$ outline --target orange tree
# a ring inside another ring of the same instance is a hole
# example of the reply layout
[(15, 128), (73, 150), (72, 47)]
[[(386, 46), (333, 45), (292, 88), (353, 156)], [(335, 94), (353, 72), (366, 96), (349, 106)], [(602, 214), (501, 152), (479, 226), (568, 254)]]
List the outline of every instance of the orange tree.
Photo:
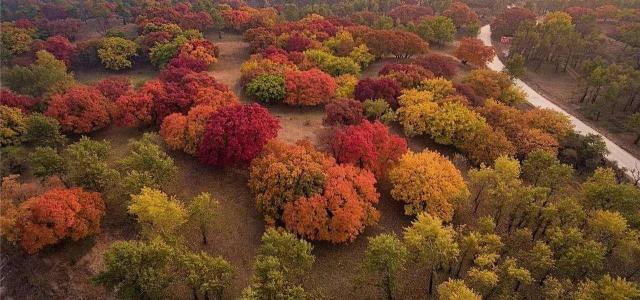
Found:
[(107, 99), (96, 89), (92, 87), (82, 86), (77, 86), (64, 93), (52, 96), (47, 110), (45, 115), (56, 119), (60, 124), (63, 131), (78, 133), (86, 133), (101, 129), (109, 125), (111, 121), (109, 112)]
[(423, 211), (447, 221), (451, 220), (453, 216), (454, 204), (453, 202), (466, 196), (468, 192), (466, 185), (460, 172), (447, 158), (436, 152), (426, 150), (420, 153), (409, 152), (402, 157), (397, 166), (390, 170), (389, 178), (393, 186), (390, 194), (394, 199), (405, 203), (405, 213), (409, 215), (415, 215)]
[(328, 74), (314, 68), (307, 71), (290, 71), (285, 74), (285, 81), (286, 95), (284, 101), (286, 104), (293, 105), (316, 105), (327, 102), (334, 96), (337, 86), (335, 80)]
[(474, 38), (470, 38), (466, 37), (461, 40), (459, 45), (455, 52), (455, 56), (461, 60), (465, 64), (468, 62), (477, 66), (483, 66), (492, 59), (495, 54), (495, 52), (491, 46), (485, 46), (481, 40)]

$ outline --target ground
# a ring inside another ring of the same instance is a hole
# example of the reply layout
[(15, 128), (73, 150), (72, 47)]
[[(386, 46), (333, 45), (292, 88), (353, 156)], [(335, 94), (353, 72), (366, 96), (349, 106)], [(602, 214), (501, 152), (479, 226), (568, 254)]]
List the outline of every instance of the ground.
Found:
[[(113, 298), (100, 287), (91, 284), (90, 277), (101, 269), (102, 253), (116, 240), (136, 239), (138, 231), (132, 218), (126, 214), (122, 203), (108, 203), (109, 211), (103, 223), (103, 232), (97, 237), (78, 242), (68, 241), (30, 256), (15, 248), (3, 244), (2, 269), (5, 290), (0, 292), (0, 298), (6, 295), (16, 299), (108, 299)], [(187, 245), (194, 250), (202, 250), (214, 255), (221, 255), (235, 266), (235, 275), (232, 286), (226, 291), (225, 298), (234, 299), (239, 297), (243, 288), (249, 285), (253, 271), (253, 260), (264, 229), (263, 218), (255, 208), (253, 197), (247, 187), (248, 173), (246, 169), (215, 170), (204, 166), (191, 156), (177, 152), (170, 152), (179, 171), (175, 179), (166, 190), (185, 202), (201, 192), (209, 192), (220, 201), (221, 209), (213, 229), (208, 236), (209, 244), (203, 247), (197, 232), (187, 232)], [(313, 243), (316, 262), (304, 283), (305, 287), (315, 295), (327, 299), (371, 299), (380, 298), (379, 291), (369, 286), (355, 290), (355, 282), (367, 242), (367, 238), (382, 232), (394, 232), (400, 235), (404, 227), (410, 224), (411, 218), (404, 215), (402, 204), (391, 199), (388, 182), (379, 182), (381, 219), (378, 224), (367, 229), (354, 242), (337, 245), (326, 243)], [(280, 119), (282, 127), (278, 137), (290, 143), (307, 137), (317, 144), (321, 143), (323, 107), (301, 108), (297, 107), (273, 106), (268, 109)], [(218, 40), (216, 33), (206, 36), (220, 46), (220, 59), (211, 71), (217, 80), (230, 86), (243, 102), (249, 102), (242, 94), (240, 83), (240, 65), (250, 56), (249, 48), (239, 35), (225, 34), (222, 40)], [(143, 130), (112, 127), (93, 134), (91, 138), (108, 140), (113, 147), (112, 160), (118, 159), (127, 152), (127, 140), (142, 136)], [(132, 76), (137, 83), (157, 76), (157, 71), (149, 67), (121, 72), (78, 72), (77, 77), (80, 82), (87, 83), (115, 74)], [(426, 277), (402, 274), (399, 282), (400, 298), (419, 298), (424, 294)], [(416, 152), (426, 148), (435, 149), (447, 155), (453, 155), (451, 148), (438, 145), (424, 138), (409, 139), (409, 147)], [(378, 71), (389, 59), (375, 63), (363, 72), (363, 76), (377, 76)], [(401, 129), (396, 125), (391, 129), (401, 135)], [(446, 53), (452, 49), (445, 49), (436, 51)], [(188, 299), (189, 292), (182, 293)]]

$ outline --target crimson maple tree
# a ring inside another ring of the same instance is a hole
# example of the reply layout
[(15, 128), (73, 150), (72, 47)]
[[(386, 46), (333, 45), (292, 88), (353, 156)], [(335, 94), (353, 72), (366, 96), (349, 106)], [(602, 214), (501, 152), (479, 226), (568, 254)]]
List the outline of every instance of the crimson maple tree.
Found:
[(60, 124), (63, 131), (78, 133), (87, 133), (104, 128), (110, 124), (109, 104), (106, 98), (96, 88), (85, 86), (75, 86), (64, 93), (52, 96), (45, 115), (56, 119)]

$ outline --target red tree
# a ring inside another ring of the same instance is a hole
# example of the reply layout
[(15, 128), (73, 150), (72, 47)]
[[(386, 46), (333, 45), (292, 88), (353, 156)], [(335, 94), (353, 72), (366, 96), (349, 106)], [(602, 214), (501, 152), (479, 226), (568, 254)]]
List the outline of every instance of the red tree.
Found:
[(58, 59), (64, 61), (66, 66), (70, 67), (76, 53), (76, 46), (69, 41), (66, 37), (59, 35), (55, 35), (50, 37), (45, 41), (40, 43), (34, 43), (33, 48), (34, 53), (41, 50), (45, 50), (53, 55)]
[(392, 165), (396, 163), (403, 154), (407, 152), (407, 144), (405, 139), (390, 133), (387, 127), (378, 121), (371, 123), (366, 120), (360, 124), (338, 129), (333, 137), (329, 142), (330, 150), (338, 163), (350, 163), (370, 171), (379, 179), (386, 177), (387, 171)]
[(360, 101), (364, 101), (370, 99), (383, 99), (389, 103), (392, 108), (397, 108), (398, 104), (397, 99), (400, 95), (401, 89), (400, 85), (394, 80), (387, 78), (379, 78), (375, 79), (371, 78), (365, 78), (358, 82), (355, 88), (355, 98)]
[(130, 79), (128, 77), (118, 76), (112, 76), (97, 82), (94, 86), (109, 100), (114, 101), (119, 98), (119, 97), (132, 91), (132, 87)]
[(453, 2), (448, 9), (443, 12), (443, 16), (444, 15), (450, 18), (459, 30), (462, 29), (467, 30), (473, 27), (478, 25), (479, 19), (477, 14), (468, 6), (464, 3), (460, 2)]
[(76, 86), (64, 93), (52, 96), (45, 114), (46, 115), (55, 119), (60, 123), (61, 127), (64, 131), (76, 133), (86, 133), (101, 129), (109, 125), (111, 121), (108, 108), (108, 101), (97, 89), (86, 86)]
[(410, 22), (414, 22), (426, 16), (430, 16), (434, 14), (434, 10), (429, 7), (417, 5), (401, 5), (394, 8), (389, 12), (389, 16), (393, 18), (398, 24), (405, 24)]
[(64, 238), (70, 238), (75, 241), (99, 233), (101, 220), (104, 215), (105, 206), (100, 194), (95, 192), (86, 192), (79, 188), (71, 189), (52, 189), (38, 196), (29, 199), (19, 205), (19, 213), (16, 224), (20, 246), (27, 252), (32, 254), (46, 246), (55, 244)]
[(334, 78), (316, 68), (306, 71), (288, 71), (285, 75), (286, 96), (284, 102), (290, 105), (316, 105), (327, 102), (334, 96), (337, 85)]
[(311, 39), (298, 32), (294, 32), (292, 33), (291, 33), (286, 43), (284, 48), (288, 51), (296, 51), (301, 52), (307, 49), (311, 46)]
[(390, 78), (394, 80), (400, 84), (402, 88), (412, 88), (418, 85), (425, 79), (433, 78), (434, 74), (430, 71), (421, 66), (414, 64), (404, 64), (390, 63), (385, 65), (379, 72), (379, 76), (384, 76)]
[(513, 36), (513, 35), (521, 24), (525, 22), (535, 22), (537, 16), (533, 12), (525, 8), (519, 7), (513, 7), (507, 9), (495, 18), (491, 24), (492, 35), (497, 38), (504, 36)]
[(454, 59), (450, 57), (438, 54), (433, 53), (422, 57), (417, 58), (414, 63), (421, 66), (426, 69), (432, 72), (435, 76), (439, 77), (452, 78), (457, 72), (457, 68), (458, 62)]
[(23, 114), (31, 111), (41, 102), (38, 99), (28, 96), (15, 93), (7, 89), (2, 89), (0, 92), (0, 105), (18, 108), (22, 110)]
[(327, 168), (327, 176), (323, 193), (314, 195), (308, 198), (302, 197), (296, 201), (287, 203), (284, 209), (283, 220), (287, 229), (310, 240), (323, 240), (338, 243), (354, 240), (366, 227), (377, 223), (380, 214), (374, 206), (379, 201), (379, 195), (375, 188), (376, 181), (373, 175), (368, 171), (360, 169), (350, 165), (335, 165)]
[(280, 127), (279, 120), (272, 116), (268, 110), (257, 104), (225, 106), (214, 113), (207, 122), (203, 137), (198, 148), (197, 155), (202, 162), (217, 167), (223, 167), (235, 164), (245, 164), (251, 161), (262, 149), (268, 140), (275, 138)]
[(485, 46), (481, 40), (474, 38), (465, 37), (461, 40), (459, 45), (455, 52), (455, 56), (461, 60), (465, 64), (469, 62), (477, 66), (482, 66), (482, 67), (494, 57), (495, 53), (491, 46)]
[(114, 123), (118, 126), (132, 127), (152, 124), (155, 119), (154, 116), (154, 104), (151, 95), (141, 92), (135, 92), (131, 91), (118, 97), (113, 106), (113, 115)]
[(361, 102), (350, 99), (338, 99), (329, 103), (325, 107), (325, 112), (326, 116), (323, 120), (323, 124), (327, 126), (338, 125), (353, 125), (360, 124), (364, 120), (363, 109)]

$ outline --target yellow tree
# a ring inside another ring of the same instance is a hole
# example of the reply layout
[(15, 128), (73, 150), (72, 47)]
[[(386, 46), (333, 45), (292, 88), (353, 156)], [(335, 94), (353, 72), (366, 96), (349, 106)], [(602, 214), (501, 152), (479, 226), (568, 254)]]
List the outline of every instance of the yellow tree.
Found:
[(404, 155), (396, 166), (390, 171), (389, 178), (393, 186), (391, 194), (394, 199), (405, 203), (405, 213), (409, 215), (415, 215), (423, 211), (449, 222), (453, 216), (453, 202), (468, 195), (467, 187), (460, 172), (447, 158), (436, 152), (426, 150), (420, 153), (414, 153), (410, 152)]

